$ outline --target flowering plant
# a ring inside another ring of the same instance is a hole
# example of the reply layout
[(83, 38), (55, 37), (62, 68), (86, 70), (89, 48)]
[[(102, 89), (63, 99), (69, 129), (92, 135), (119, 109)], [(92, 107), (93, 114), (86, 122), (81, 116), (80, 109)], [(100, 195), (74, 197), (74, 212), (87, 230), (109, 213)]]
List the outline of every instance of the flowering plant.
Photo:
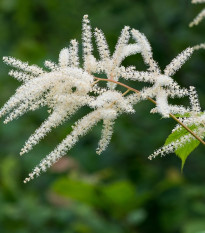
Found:
[[(189, 25), (191, 27), (198, 25), (203, 19), (205, 16), (205, 7), (194, 19)], [(201, 3), (205, 3), (205, 0), (192, 0), (193, 5), (194, 4)]]
[[(75, 40), (71, 40), (69, 48), (65, 48), (60, 51), (58, 64), (51, 61), (45, 61), (45, 66), (49, 71), (41, 68), (35, 65), (31, 65), (11, 57), (4, 57), (3, 61), (7, 64), (15, 68), (8, 73), (23, 84), (17, 89), (15, 93), (0, 110), (0, 117), (7, 116), (4, 123), (6, 123), (17, 118), (30, 110), (33, 111), (41, 107), (47, 106), (50, 115), (34, 133), (29, 138), (26, 142), (20, 153), (22, 155), (30, 150), (54, 128), (60, 125), (70, 118), (77, 111), (84, 106), (90, 107), (90, 112), (79, 120), (72, 126), (72, 130), (61, 143), (34, 168), (24, 182), (28, 182), (36, 176), (45, 171), (63, 156), (76, 144), (80, 137), (88, 133), (98, 122), (102, 121), (103, 127), (96, 152), (100, 154), (104, 151), (110, 142), (113, 131), (114, 124), (117, 117), (124, 113), (131, 114), (135, 113), (134, 106), (141, 101), (148, 100), (156, 105), (151, 111), (151, 113), (158, 113), (164, 118), (172, 117), (177, 123), (171, 134), (167, 139), (164, 146), (153, 153), (149, 158), (150, 160), (160, 154), (163, 155), (168, 153), (175, 152), (182, 160), (182, 166), (187, 157), (200, 143), (205, 144), (203, 140), (205, 133), (204, 127), (205, 123), (205, 112), (201, 111), (196, 91), (194, 87), (186, 88), (180, 86), (173, 78), (173, 76), (197, 49), (204, 47), (204, 44), (190, 48), (187, 48), (171, 61), (169, 65), (162, 71), (153, 57), (151, 46), (144, 34), (135, 29), (125, 26), (120, 35), (113, 54), (111, 54), (103, 32), (99, 29), (95, 29), (94, 33), (92, 33), (90, 22), (86, 14), (83, 18), (82, 40), (83, 60), (83, 66), (80, 67), (78, 51), (78, 42)], [(147, 70), (143, 71), (138, 71), (135, 66), (123, 66), (122, 61), (127, 57), (136, 54), (140, 54), (144, 62), (147, 66)], [(188, 97), (190, 101), (190, 106), (186, 107), (178, 105), (173, 105), (169, 103), (169, 98), (181, 98)], [(140, 90), (135, 89), (125, 84), (126, 80), (149, 83), (145, 87)], [(93, 54), (93, 45), (92, 40), (93, 34), (96, 42), (100, 58), (98, 60)], [(119, 85), (126, 89), (123, 92), (118, 89)], [(99, 84), (106, 82), (107, 86), (103, 87)], [(97, 77), (102, 74), (106, 75), (106, 78)], [(132, 36), (134, 43), (128, 42)]]

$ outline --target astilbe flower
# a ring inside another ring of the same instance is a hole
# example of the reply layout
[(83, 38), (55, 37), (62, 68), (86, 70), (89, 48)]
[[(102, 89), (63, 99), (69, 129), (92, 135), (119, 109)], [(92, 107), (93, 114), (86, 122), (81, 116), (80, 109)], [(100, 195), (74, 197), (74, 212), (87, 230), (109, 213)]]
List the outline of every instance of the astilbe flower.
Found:
[[(69, 48), (62, 49), (59, 56), (58, 65), (50, 61), (45, 61), (45, 65), (50, 71), (44, 70), (37, 66), (22, 62), (11, 57), (3, 57), (4, 62), (18, 70), (11, 70), (9, 74), (23, 83), (16, 91), (16, 92), (0, 110), (0, 117), (7, 115), (4, 124), (19, 117), (29, 110), (33, 111), (43, 106), (47, 106), (50, 115), (34, 133), (29, 137), (21, 151), (21, 155), (32, 149), (47, 133), (67, 120), (83, 106), (88, 106), (91, 111), (75, 123), (70, 134), (48, 155), (33, 170), (25, 180), (26, 183), (47, 169), (64, 155), (74, 146), (81, 136), (83, 136), (99, 122), (103, 121), (103, 127), (100, 141), (98, 145), (97, 152), (99, 154), (105, 150), (111, 139), (116, 118), (123, 113), (134, 113), (133, 106), (139, 102), (148, 98), (154, 98), (156, 101), (156, 107), (150, 111), (154, 113), (158, 112), (164, 117), (168, 117), (172, 113), (182, 113), (189, 111), (182, 106), (172, 105), (168, 104), (168, 98), (179, 98), (189, 95), (189, 91), (185, 88), (181, 88), (172, 78), (176, 71), (184, 64), (194, 51), (194, 48), (187, 48), (174, 59), (171, 62), (162, 73), (156, 61), (154, 60), (151, 47), (146, 37), (138, 31), (125, 26), (120, 35), (113, 54), (111, 54), (103, 32), (99, 29), (95, 29), (94, 34), (100, 58), (96, 59), (93, 53), (92, 37), (93, 35), (87, 14), (83, 18), (83, 31), (82, 35), (83, 53), (83, 68), (79, 67), (78, 44), (76, 40), (71, 40)], [(122, 92), (116, 89), (118, 84), (123, 84), (119, 82), (120, 79), (131, 80), (149, 83), (153, 86), (145, 87), (139, 92), (127, 95), (133, 89), (126, 86), (128, 91)], [(122, 62), (127, 56), (140, 53), (145, 63), (148, 67), (146, 71), (137, 71), (134, 66), (130, 66), (126, 67), (122, 66)], [(100, 81), (107, 81), (107, 88), (102, 88), (99, 84)], [(98, 74), (105, 74), (108, 79), (101, 79), (95, 76)], [(196, 112), (196, 103), (192, 98), (191, 100)], [(135, 43), (129, 43), (130, 36), (134, 39)], [(185, 123), (186, 119), (182, 119)]]
[[(189, 25), (191, 27), (198, 25), (205, 17), (205, 7), (193, 20)], [(205, 3), (205, 0), (192, 0), (193, 5), (194, 4), (201, 3)]]

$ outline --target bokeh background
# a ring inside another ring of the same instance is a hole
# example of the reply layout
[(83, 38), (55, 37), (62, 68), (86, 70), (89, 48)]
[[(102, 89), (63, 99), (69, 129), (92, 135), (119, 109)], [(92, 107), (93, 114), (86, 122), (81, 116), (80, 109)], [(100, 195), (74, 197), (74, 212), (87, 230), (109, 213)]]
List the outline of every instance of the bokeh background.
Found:
[[(158, 115), (152, 115), (148, 112), (154, 106), (146, 101), (136, 106), (136, 115), (123, 115), (117, 120), (113, 137), (109, 147), (100, 157), (94, 153), (100, 134), (101, 124), (96, 127), (86, 136), (61, 160), (47, 172), (28, 184), (23, 184), (23, 180), (32, 169), (47, 154), (68, 134), (74, 121), (84, 114), (86, 110), (82, 110), (68, 122), (51, 133), (27, 155), (20, 157), (19, 152), (25, 141), (48, 115), (46, 109), (30, 112), (17, 120), (6, 125), (0, 124), (0, 233), (7, 233), (151, 233), (205, 233), (205, 159), (203, 146), (199, 146), (186, 161), (183, 175), (180, 170), (180, 160), (173, 154), (150, 161), (146, 158), (156, 149), (162, 145), (176, 123), (169, 119), (163, 119)], [(42, 66), (45, 59), (57, 61), (60, 50), (69, 45), (69, 40), (75, 38), (81, 42), (81, 21), (84, 14), (89, 14), (92, 26), (100, 28), (104, 31), (112, 51), (123, 26), (128, 25), (137, 29), (144, 33), (152, 44), (154, 57), (159, 63), (162, 69), (180, 52), (187, 47), (203, 42), (205, 38), (204, 30), (205, 22), (194, 28), (190, 29), (187, 24), (202, 10), (203, 4), (191, 5), (189, 0), (68, 0), (0, 0), (0, 57), (11, 56)], [(187, 87), (193, 84), (197, 89), (203, 110), (205, 106), (205, 90), (204, 81), (205, 51), (197, 51), (175, 76), (175, 80)], [(9, 68), (0, 61), (0, 106), (5, 103), (19, 85), (17, 81), (7, 75)], [(141, 70), (146, 70), (140, 55), (125, 59), (124, 65), (133, 64)], [(184, 99), (176, 102), (184, 104), (189, 103)], [(135, 88), (139, 88), (140, 84), (132, 83)]]

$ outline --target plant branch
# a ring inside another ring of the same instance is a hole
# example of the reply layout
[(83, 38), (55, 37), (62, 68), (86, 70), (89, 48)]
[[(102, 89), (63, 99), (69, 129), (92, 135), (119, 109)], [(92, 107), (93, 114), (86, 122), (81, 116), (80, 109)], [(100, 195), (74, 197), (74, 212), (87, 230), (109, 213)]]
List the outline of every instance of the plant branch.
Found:
[[(205, 142), (199, 137), (189, 128), (180, 121), (172, 114), (170, 112), (169, 116), (184, 128), (194, 137), (204, 145), (205, 145)], [(115, 83), (126, 88), (130, 91), (132, 91), (138, 94), (140, 94), (140, 91), (120, 82), (110, 79), (106, 79), (102, 78), (94, 77), (96, 80), (101, 81), (106, 81)], [(156, 101), (153, 99), (149, 97), (147, 97), (148, 100), (156, 105)]]

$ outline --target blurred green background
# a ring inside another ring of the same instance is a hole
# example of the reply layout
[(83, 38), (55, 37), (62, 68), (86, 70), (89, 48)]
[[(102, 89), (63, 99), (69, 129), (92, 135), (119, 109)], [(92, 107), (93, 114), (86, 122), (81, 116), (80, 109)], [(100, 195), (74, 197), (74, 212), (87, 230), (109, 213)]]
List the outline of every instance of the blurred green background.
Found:
[[(123, 115), (117, 120), (113, 137), (110, 146), (101, 156), (96, 156), (95, 151), (100, 134), (101, 125), (97, 126), (74, 147), (68, 154), (47, 172), (28, 184), (23, 184), (23, 180), (32, 169), (47, 154), (68, 134), (74, 121), (84, 114), (84, 109), (68, 122), (51, 133), (27, 155), (23, 157), (18, 156), (19, 152), (25, 141), (48, 115), (46, 109), (30, 112), (17, 120), (6, 125), (0, 124), (0, 233), (7, 233), (151, 233), (205, 233), (205, 159), (203, 146), (199, 146), (191, 155), (186, 162), (183, 175), (180, 171), (180, 160), (173, 154), (150, 161), (147, 158), (153, 151), (162, 145), (175, 124), (171, 119), (161, 119), (159, 115), (150, 115), (149, 111), (154, 106), (146, 101), (136, 106), (136, 115)], [(153, 48), (154, 57), (159, 63), (162, 69), (180, 52), (187, 47), (203, 42), (205, 38), (204, 30), (205, 26), (205, 21), (195, 28), (188, 28), (189, 23), (203, 7), (202, 4), (192, 6), (189, 0), (47, 0), (0, 0), (0, 56), (13, 56), (22, 60), (42, 66), (45, 59), (57, 61), (59, 52), (63, 47), (68, 46), (69, 40), (75, 38), (81, 42), (81, 21), (84, 14), (89, 14), (92, 26), (100, 28), (104, 31), (112, 51), (123, 26), (127, 25), (138, 29), (146, 35)], [(197, 51), (175, 76), (175, 80), (185, 87), (192, 85), (197, 88), (203, 109), (205, 105), (205, 90), (204, 81), (205, 51)], [(7, 75), (9, 68), (0, 61), (1, 72), (0, 83), (0, 106), (5, 103), (19, 85), (17, 81)], [(125, 59), (124, 65), (133, 64), (141, 70), (146, 70), (140, 55)], [(184, 104), (188, 101), (184, 99), (176, 102)], [(139, 83), (131, 83), (134, 87), (139, 88)]]

